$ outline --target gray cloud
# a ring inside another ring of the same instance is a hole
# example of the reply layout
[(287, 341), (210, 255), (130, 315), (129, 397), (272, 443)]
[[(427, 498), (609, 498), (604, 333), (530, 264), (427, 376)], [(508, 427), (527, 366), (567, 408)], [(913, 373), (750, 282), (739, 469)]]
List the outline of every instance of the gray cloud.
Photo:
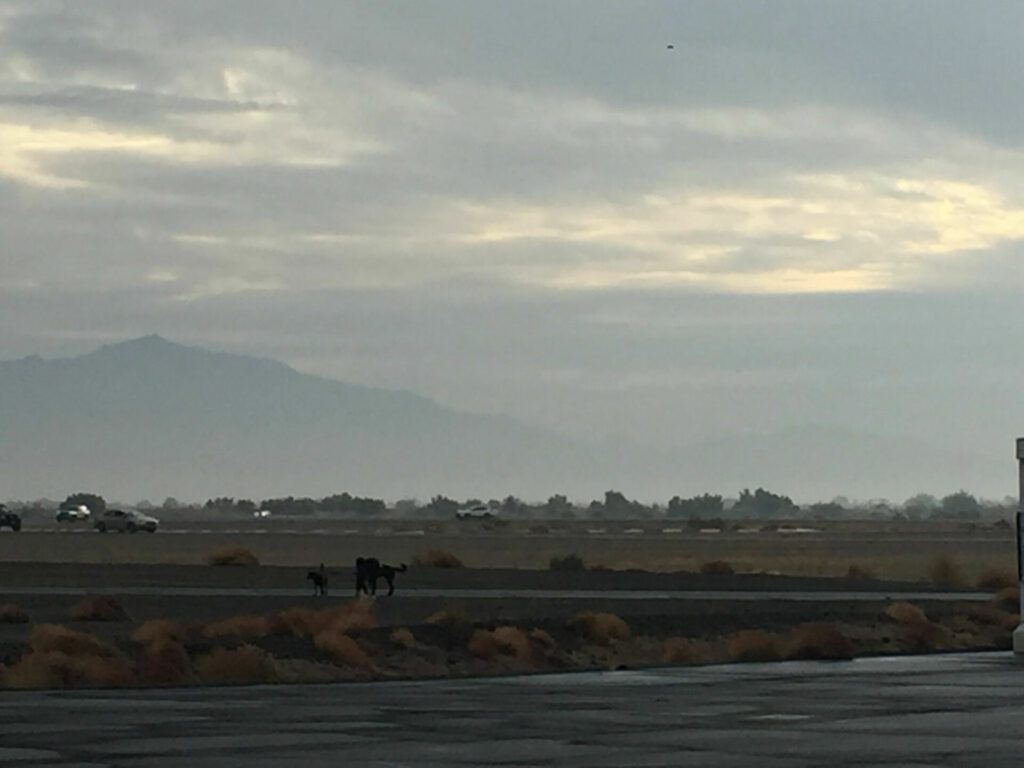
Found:
[(157, 331), (176, 340), (280, 358), (317, 373), (427, 394), (450, 405), (505, 412), (579, 436), (660, 442), (818, 423), (957, 440), (996, 460), (1018, 409), (1008, 382), (1021, 373), (1007, 358), (1021, 329), (1007, 292), (1024, 286), (1017, 257), (1024, 230), (1018, 39), (1024, 8), (1008, 1), (968, 10), (960, 3), (541, 2), (484, 4), (192, 2), (7, 3), (0, 7), (0, 351), (3, 357), (83, 351), (100, 342)]

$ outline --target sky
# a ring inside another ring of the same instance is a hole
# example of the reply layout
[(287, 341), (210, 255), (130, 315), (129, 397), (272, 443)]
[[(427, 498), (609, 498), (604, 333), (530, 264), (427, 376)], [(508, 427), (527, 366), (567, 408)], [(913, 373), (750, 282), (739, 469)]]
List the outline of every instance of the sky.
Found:
[[(941, 444), (1006, 468), (1006, 484), (954, 476), (937, 494), (964, 488), (996, 498), (1016, 492), (1012, 439), (1024, 431), (1020, 242), (1024, 235), (1024, 77), (1020, 42), (1024, 5), (1017, 2), (642, 2), (94, 2), (0, 1), (0, 359), (79, 354), (104, 344), (155, 332), (180, 343), (267, 357), (331, 378), (418, 393), (460, 410), (505, 414), (581, 439), (668, 447), (741, 434), (777, 439), (814, 425)], [(863, 499), (876, 496), (869, 476), (836, 491)]]

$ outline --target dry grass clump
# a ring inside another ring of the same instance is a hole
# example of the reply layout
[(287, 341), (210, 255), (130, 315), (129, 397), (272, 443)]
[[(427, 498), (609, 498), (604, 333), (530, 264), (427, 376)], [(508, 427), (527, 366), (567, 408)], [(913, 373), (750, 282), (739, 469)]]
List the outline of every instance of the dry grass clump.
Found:
[(905, 626), (903, 634), (903, 643), (907, 650), (916, 653), (930, 652), (948, 650), (951, 646), (951, 634), (949, 630), (941, 625), (930, 621), (923, 623), (913, 623)]
[(500, 652), (516, 657), (521, 660), (527, 660), (531, 654), (530, 643), (527, 637), (519, 628), (512, 626), (499, 626), (494, 629), (492, 634)]
[(34, 625), (30, 633), (29, 644), (33, 651), (42, 652), (57, 652), (64, 653), (70, 656), (97, 656), (103, 658), (110, 658), (118, 656), (117, 651), (93, 635), (70, 629), (62, 625), (46, 623)]
[(967, 614), (968, 618), (978, 624), (999, 627), (1006, 629), (1013, 629), (1019, 624), (1019, 617), (1016, 613), (1011, 613), (989, 605), (970, 605), (967, 610)]
[(414, 646), (416, 641), (412, 632), (407, 628), (396, 628), (389, 636), (392, 643), (408, 649)]
[(184, 646), (184, 634), (178, 624), (172, 621), (159, 619), (145, 622), (132, 633), (131, 639), (143, 646), (143, 651), (135, 660), (134, 671), (140, 682), (149, 685), (171, 685), (182, 684), (192, 680), (192, 669), (188, 654)]
[(230, 617), (203, 625), (200, 634), (208, 638), (226, 637), (257, 638), (274, 635), (314, 636), (330, 629), (343, 634), (375, 627), (376, 622), (371, 613), (371, 602), (354, 600), (349, 602), (319, 610), (302, 607), (293, 607), (277, 613), (265, 615), (241, 615)]
[(903, 625), (902, 639), (905, 649), (915, 653), (944, 650), (949, 647), (951, 638), (949, 630), (942, 626), (929, 620), (925, 613), (918, 607), (903, 601), (898, 601), (891, 604), (885, 611), (885, 615), (897, 623)]
[(616, 641), (629, 639), (631, 632), (629, 626), (623, 619), (612, 613), (590, 612), (579, 612), (568, 621), (567, 627), (599, 645), (609, 645)]
[(474, 657), (485, 660), (489, 660), (495, 658), (498, 654), (498, 646), (495, 640), (492, 632), (484, 629), (479, 629), (474, 632), (469, 641), (467, 646), (468, 650)]
[(732, 660), (746, 662), (779, 660), (782, 655), (780, 637), (776, 634), (756, 629), (754, 630), (742, 630), (730, 636), (726, 640), (728, 655)]
[(1017, 585), (1009, 587), (1003, 588), (996, 593), (990, 601), (990, 605), (1007, 610), (1017, 610), (1020, 606), (1020, 589)]
[(869, 568), (856, 564), (851, 564), (848, 569), (846, 576), (848, 579), (862, 581), (871, 581), (876, 579), (874, 572)]
[(446, 569), (463, 567), (463, 562), (453, 554), (447, 551), (436, 549), (430, 549), (424, 554), (413, 557), (411, 561), (411, 565), (421, 567), (446, 568)]
[(851, 659), (854, 654), (854, 647), (851, 641), (834, 627), (825, 623), (813, 622), (799, 625), (791, 632), (786, 651), (786, 657), (801, 659)]
[(979, 578), (977, 582), (978, 589), (998, 591), (1010, 588), (1017, 590), (1019, 582), (1015, 571), (1007, 568), (993, 568), (985, 571)]
[(132, 685), (134, 681), (133, 672), (123, 659), (115, 658), (108, 659), (95, 656), (74, 657), (58, 652), (31, 652), (21, 657), (18, 662), (3, 672), (2, 682), (5, 687), (21, 689), (54, 689), (79, 687), (120, 688)]
[(531, 656), (531, 650), (530, 641), (524, 633), (515, 626), (498, 626), (493, 630), (479, 629), (474, 632), (468, 643), (468, 650), (475, 657), (486, 660), (495, 658), (499, 655), (511, 656), (521, 661), (528, 661)]
[(334, 661), (355, 669), (366, 671), (374, 671), (376, 667), (370, 656), (348, 635), (333, 629), (328, 629), (314, 636), (314, 643), (317, 648), (331, 657)]
[(275, 682), (277, 678), (273, 657), (255, 646), (244, 644), (232, 649), (222, 648), (214, 648), (211, 652), (196, 659), (194, 663), (195, 671), (200, 684), (242, 684)]
[(930, 623), (924, 612), (918, 607), (908, 602), (902, 601), (897, 601), (890, 604), (885, 611), (885, 615), (897, 623), (907, 625), (918, 625)]
[(29, 640), (30, 650), (12, 666), (4, 670), (2, 683), (6, 687), (27, 689), (81, 687), (126, 687), (135, 681), (130, 667), (117, 651), (93, 636), (53, 624), (39, 624), (32, 629)]
[(533, 628), (529, 634), (530, 640), (546, 648), (553, 648), (556, 644), (551, 635), (546, 631), (540, 628)]
[(329, 608), (318, 611), (304, 611), (304, 609), (294, 609), (290, 615), (293, 634), (314, 636), (329, 630), (341, 634), (345, 634), (374, 628), (376, 623), (371, 610), (372, 602), (357, 599)]
[(375, 628), (376, 622), (370, 610), (370, 603), (359, 601), (354, 601), (335, 610), (331, 619), (328, 623), (328, 629), (344, 634)]
[(207, 564), (217, 566), (257, 566), (261, 563), (258, 558), (251, 550), (239, 545), (228, 544), (218, 547), (207, 554), (206, 559)]
[(222, 638), (226, 637), (249, 638), (260, 638), (270, 634), (269, 623), (266, 616), (252, 615), (237, 615), (205, 624), (202, 629), (202, 636), (208, 638)]
[(952, 586), (961, 586), (967, 583), (961, 568), (950, 556), (942, 554), (933, 558), (927, 567), (927, 577), (933, 584)]
[(153, 645), (168, 642), (183, 644), (184, 635), (179, 625), (175, 622), (163, 619), (148, 620), (140, 625), (131, 635), (132, 640), (144, 646)]
[(268, 634), (279, 636), (306, 636), (311, 635), (325, 628), (328, 622), (320, 620), (321, 612), (305, 607), (298, 606), (288, 608), (279, 612), (266, 616)]
[(193, 676), (190, 661), (184, 646), (167, 643), (148, 647), (136, 658), (133, 669), (136, 676), (140, 683), (153, 686), (170, 685), (180, 685), (193, 681)]
[(130, 619), (119, 601), (111, 597), (96, 596), (84, 598), (76, 603), (70, 610), (70, 616), (73, 620), (84, 621), (125, 621)]
[(702, 564), (699, 570), (702, 575), (733, 575), (735, 571), (731, 564), (723, 560), (714, 560)]
[(13, 603), (7, 603), (0, 606), (0, 623), (7, 623), (11, 624), (22, 623), (27, 623), (29, 620), (28, 614), (19, 606)]
[(551, 558), (549, 562), (549, 571), (571, 572), (582, 571), (586, 569), (585, 561), (578, 555), (573, 553), (560, 557), (556, 556)]
[(711, 645), (706, 641), (698, 639), (682, 637), (668, 637), (662, 642), (661, 657), (663, 662), (667, 664), (679, 663), (688, 664), (696, 664), (710, 660), (711, 654)]
[(425, 621), (425, 623), (443, 626), (449, 626), (465, 624), (467, 620), (464, 607), (454, 604), (448, 605), (432, 614)]

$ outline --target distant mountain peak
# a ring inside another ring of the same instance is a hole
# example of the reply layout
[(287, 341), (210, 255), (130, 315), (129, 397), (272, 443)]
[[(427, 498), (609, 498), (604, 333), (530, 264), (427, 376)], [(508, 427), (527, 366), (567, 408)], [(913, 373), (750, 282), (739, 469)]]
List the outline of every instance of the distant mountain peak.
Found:
[(136, 338), (110, 344), (102, 345), (104, 349), (119, 348), (157, 348), (178, 347), (183, 346), (170, 341), (155, 332), (147, 335)]

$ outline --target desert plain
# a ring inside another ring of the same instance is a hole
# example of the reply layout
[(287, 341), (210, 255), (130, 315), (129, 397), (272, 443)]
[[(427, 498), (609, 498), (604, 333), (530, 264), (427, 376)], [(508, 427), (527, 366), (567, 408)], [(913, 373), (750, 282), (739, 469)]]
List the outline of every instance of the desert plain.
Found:
[[(850, 658), (856, 656), (1007, 648), (1018, 619), (1013, 534), (1005, 523), (854, 521), (731, 521), (717, 528), (668, 521), (334, 520), (167, 521), (156, 534), (100, 534), (81, 524), (64, 526), (28, 519), (22, 532), (0, 534), (0, 684), (9, 687), (83, 687), (426, 678), (801, 658)], [(397, 575), (395, 595), (354, 596), (352, 562), (362, 555), (409, 568)], [(323, 563), (329, 578), (328, 596), (316, 596), (306, 573)]]

